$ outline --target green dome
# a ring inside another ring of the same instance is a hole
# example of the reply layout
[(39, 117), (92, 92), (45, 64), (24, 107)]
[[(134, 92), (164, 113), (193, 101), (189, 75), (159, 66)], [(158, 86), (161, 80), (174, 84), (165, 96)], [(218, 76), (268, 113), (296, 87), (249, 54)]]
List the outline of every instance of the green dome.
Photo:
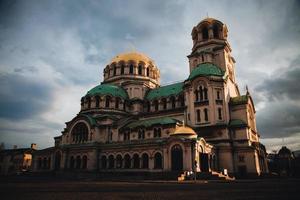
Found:
[(201, 63), (203, 64), (199, 64), (195, 69), (194, 68), (187, 80), (192, 80), (197, 77), (200, 76), (216, 76), (223, 77), (224, 75), (224, 73), (222, 69), (221, 69), (217, 66), (211, 63)]
[(90, 96), (101, 95), (109, 95), (117, 97), (122, 97), (120, 98), (127, 99), (128, 97), (128, 95), (126, 91), (122, 88), (118, 86), (109, 84), (103, 84), (95, 87), (88, 91), (86, 95)]

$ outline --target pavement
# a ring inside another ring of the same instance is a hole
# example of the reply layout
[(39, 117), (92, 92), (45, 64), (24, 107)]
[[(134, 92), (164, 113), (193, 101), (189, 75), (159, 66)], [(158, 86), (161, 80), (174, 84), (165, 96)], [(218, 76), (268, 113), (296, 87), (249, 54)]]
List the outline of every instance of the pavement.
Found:
[(228, 199), (232, 200), (239, 199), (282, 199), (286, 200), (291, 199), (299, 199), (300, 179), (263, 179), (243, 180), (227, 181), (209, 180), (210, 181), (203, 180), (178, 182), (176, 181), (136, 181), (134, 180), (120, 181), (65, 180), (61, 179), (11, 179), (7, 178), (3, 179), (0, 178), (0, 200), (11, 199), (16, 200), (20, 199), (24, 200), (28, 199), (33, 200), (54, 200), (62, 199), (66, 200), (73, 199), (97, 200), (124, 199), (132, 200), (133, 199), (170, 199), (174, 200), (187, 199), (207, 199), (211, 200), (218, 199)]

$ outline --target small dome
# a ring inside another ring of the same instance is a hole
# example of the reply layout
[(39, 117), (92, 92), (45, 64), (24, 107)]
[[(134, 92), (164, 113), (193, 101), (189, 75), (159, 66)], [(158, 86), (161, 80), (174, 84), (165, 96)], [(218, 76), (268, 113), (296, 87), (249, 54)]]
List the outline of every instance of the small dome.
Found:
[(196, 138), (197, 137), (197, 133), (191, 128), (184, 125), (185, 126), (180, 126), (176, 128), (174, 132), (169, 135), (171, 136), (188, 136), (194, 138)]
[(198, 25), (203, 23), (207, 23), (212, 24), (214, 22), (215, 22), (219, 23), (223, 25), (224, 24), (220, 21), (214, 18), (206, 17), (208, 18), (206, 18), (201, 21), (200, 21)]
[(201, 63), (203, 64), (199, 64), (195, 69), (193, 69), (188, 78), (188, 80), (192, 80), (197, 77), (200, 76), (217, 76), (222, 77), (224, 76), (224, 72), (217, 66), (211, 63)]
[(134, 61), (139, 62), (141, 61), (145, 63), (146, 64), (151, 64), (153, 63), (152, 59), (151, 59), (147, 56), (144, 54), (137, 52), (126, 52), (128, 53), (123, 53), (116, 56), (111, 60), (111, 63), (115, 62), (117, 63), (121, 61), (127, 62), (131, 60)]
[(117, 97), (122, 97), (120, 98), (127, 99), (128, 97), (128, 95), (126, 91), (122, 88), (118, 86), (109, 84), (102, 84), (95, 87), (88, 91), (86, 95), (92, 96), (97, 95), (109, 95)]

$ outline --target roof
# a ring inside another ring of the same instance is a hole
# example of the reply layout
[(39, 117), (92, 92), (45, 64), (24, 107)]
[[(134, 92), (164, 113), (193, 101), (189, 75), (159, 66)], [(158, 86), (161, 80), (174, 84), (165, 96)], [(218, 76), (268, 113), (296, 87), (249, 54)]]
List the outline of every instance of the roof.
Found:
[(176, 124), (177, 122), (178, 121), (174, 119), (169, 117), (160, 117), (162, 118), (149, 119), (141, 120), (130, 123), (126, 125), (127, 128), (131, 128), (132, 129), (138, 127), (146, 127), (144, 128), (150, 127), (155, 125), (159, 125)]
[(232, 127), (246, 127), (247, 125), (247, 123), (240, 119), (232, 119), (231, 121), (230, 119), (229, 126)]
[(118, 86), (110, 84), (102, 84), (95, 87), (88, 91), (86, 95), (94, 96), (95, 95), (112, 95), (110, 96), (120, 97), (126, 99), (128, 98), (128, 95), (126, 91), (122, 88)]
[(248, 95), (241, 95), (243, 96), (239, 96), (230, 98), (230, 104), (232, 105), (236, 105), (247, 104), (248, 102)]
[(81, 116), (86, 117), (89, 121), (90, 125), (94, 126), (95, 124), (96, 126), (96, 121), (92, 116), (85, 114), (81, 114), (78, 116)]
[(217, 66), (211, 63), (201, 63), (203, 64), (199, 64), (195, 69), (193, 69), (189, 76), (187, 80), (192, 80), (197, 77), (202, 76), (216, 76), (223, 77), (224, 75), (224, 71)]
[(131, 60), (139, 62), (140, 61), (144, 62), (145, 63), (153, 63), (152, 59), (151, 59), (147, 56), (144, 54), (137, 52), (125, 52), (127, 53), (122, 53), (114, 57), (111, 61), (111, 63), (116, 62), (116, 63), (121, 61), (125, 61), (126, 62)]
[(197, 134), (192, 128), (185, 126), (180, 126), (176, 128), (174, 132), (169, 135), (173, 135), (171, 136), (179, 135), (188, 135), (197, 136)]
[(150, 90), (147, 94), (146, 97), (147, 100), (151, 100), (156, 98), (167, 97), (173, 95), (177, 95), (183, 91), (183, 87), (184, 83), (182, 82), (181, 82), (173, 84), (164, 86)]

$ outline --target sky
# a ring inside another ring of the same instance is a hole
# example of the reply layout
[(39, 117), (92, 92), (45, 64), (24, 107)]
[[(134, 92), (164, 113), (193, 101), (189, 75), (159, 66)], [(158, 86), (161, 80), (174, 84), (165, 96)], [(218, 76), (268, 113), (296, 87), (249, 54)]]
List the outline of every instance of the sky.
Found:
[(71, 120), (80, 111), (80, 99), (87, 91), (101, 82), (103, 69), (115, 55), (124, 52), (134, 50), (144, 53), (154, 60), (161, 73), (161, 83), (165, 84), (186, 79), (189, 72), (187, 55), (191, 53), (192, 44), (191, 31), (200, 21), (208, 16), (218, 19), (228, 26), (228, 40), (232, 49), (232, 54), (236, 61), (236, 74), (241, 93), (244, 94), (247, 85), (256, 105), (257, 128), (261, 136), (261, 142), (266, 146), (268, 151), (277, 151), (283, 144), (293, 150), (300, 150), (300, 91), (299, 87), (300, 75), (300, 1), (294, 0), (229, 0), (225, 1), (177, 0), (112, 0), (108, 1), (94, 0), (42, 0), (0, 0), (0, 142), (4, 142), (7, 149), (15, 145), (22, 147), (29, 147), (31, 143), (37, 143), (40, 149), (54, 145), (53, 137), (61, 134), (66, 122)]

